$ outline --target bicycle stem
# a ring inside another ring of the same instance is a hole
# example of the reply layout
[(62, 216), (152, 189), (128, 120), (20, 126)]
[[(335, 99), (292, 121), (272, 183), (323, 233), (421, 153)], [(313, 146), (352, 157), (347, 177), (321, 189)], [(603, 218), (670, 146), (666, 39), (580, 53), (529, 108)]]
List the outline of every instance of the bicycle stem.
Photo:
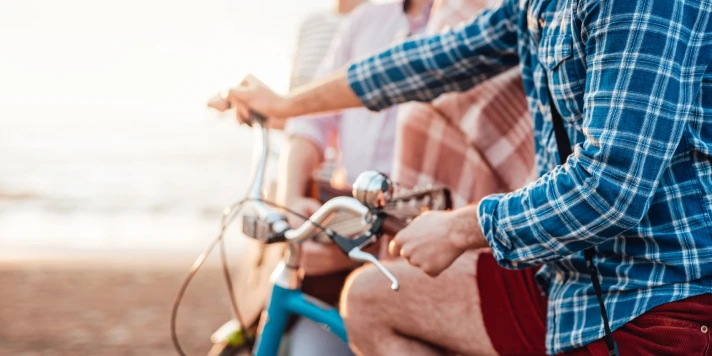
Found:
[(266, 167), (269, 144), (269, 135), (267, 129), (260, 122), (256, 122), (252, 129), (255, 130), (256, 134), (255, 148), (253, 160), (254, 164), (253, 170), (254, 174), (252, 183), (248, 192), (248, 198), (256, 200), (261, 199), (262, 195), (262, 189)]
[(262, 191), (268, 158), (269, 144), (269, 134), (268, 130), (265, 126), (266, 121), (262, 116), (253, 113), (252, 126), (256, 133), (255, 149), (253, 160), (255, 162), (253, 168), (254, 174), (252, 183), (248, 192), (248, 198), (254, 202), (253, 207), (259, 219), (265, 222), (271, 226), (271, 230), (278, 233), (281, 233), (288, 230), (289, 226), (283, 214), (276, 212), (268, 207), (262, 200)]

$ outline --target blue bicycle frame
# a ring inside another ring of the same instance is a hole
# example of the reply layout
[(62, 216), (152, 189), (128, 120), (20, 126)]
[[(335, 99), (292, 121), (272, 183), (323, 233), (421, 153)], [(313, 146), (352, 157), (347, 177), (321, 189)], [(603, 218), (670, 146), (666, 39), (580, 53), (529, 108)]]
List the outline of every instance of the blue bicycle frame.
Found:
[(308, 318), (316, 322), (332, 332), (345, 342), (347, 342), (346, 330), (339, 312), (331, 306), (303, 293), (300, 288), (301, 278), (298, 269), (298, 263), (301, 251), (300, 246), (296, 244), (290, 244), (289, 254), (277, 267), (271, 277), (273, 288), (269, 303), (263, 315), (264, 321), (253, 352), (253, 356), (277, 356), (281, 340), (289, 317), (294, 314)]
[(289, 316), (293, 314), (299, 315), (315, 321), (332, 332), (345, 342), (347, 342), (346, 331), (342, 319), (337, 310), (312, 297), (306, 295), (297, 289), (288, 289), (275, 285), (273, 289), (271, 298), (266, 311), (266, 321), (263, 326), (253, 352), (253, 356), (276, 356)]

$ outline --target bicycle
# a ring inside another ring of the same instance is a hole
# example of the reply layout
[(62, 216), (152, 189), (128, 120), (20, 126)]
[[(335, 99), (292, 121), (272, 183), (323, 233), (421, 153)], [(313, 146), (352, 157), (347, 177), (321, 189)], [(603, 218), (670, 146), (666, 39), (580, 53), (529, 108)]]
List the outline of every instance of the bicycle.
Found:
[[(301, 243), (322, 232), (353, 260), (371, 263), (389, 280), (394, 291), (399, 289), (398, 280), (372, 255), (362, 250), (377, 242), (384, 232), (384, 226), (387, 222), (401, 227), (425, 210), (451, 208), (449, 189), (430, 187), (398, 196), (394, 195), (394, 186), (388, 177), (376, 171), (367, 171), (360, 174), (353, 186), (352, 197), (341, 196), (330, 199), (298, 228), (291, 229), (284, 214), (272, 208), (276, 206), (262, 199), (262, 186), (269, 149), (268, 130), (265, 126), (266, 119), (253, 111), (251, 124), (256, 133), (257, 159), (247, 199), (251, 204), (251, 212), (243, 215), (243, 234), (266, 244), (287, 242), (287, 252), (272, 274), (270, 280), (272, 284), (272, 294), (261, 318), (262, 324), (259, 331), (251, 330), (233, 320), (225, 325), (211, 337), (215, 345), (209, 355), (228, 356), (251, 350), (254, 341), (253, 356), (276, 356), (290, 315), (294, 314), (313, 320), (332, 332), (345, 342), (348, 341), (345, 327), (337, 309), (309, 295), (303, 293), (300, 287), (302, 276), (300, 272)], [(357, 216), (358, 223), (334, 219), (335, 213), (345, 211)], [(353, 234), (359, 234), (354, 238), (344, 237)]]

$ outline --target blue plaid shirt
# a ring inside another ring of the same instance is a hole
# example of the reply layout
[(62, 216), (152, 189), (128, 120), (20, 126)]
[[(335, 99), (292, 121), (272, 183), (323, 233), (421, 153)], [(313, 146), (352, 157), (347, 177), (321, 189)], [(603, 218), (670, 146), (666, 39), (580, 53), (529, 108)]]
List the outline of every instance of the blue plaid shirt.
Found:
[[(491, 195), (479, 204), (479, 221), (486, 238), (501, 266), (514, 268), (543, 265), (538, 275), (543, 290), (548, 294), (547, 351), (553, 353), (567, 351), (601, 338), (604, 334), (601, 316), (582, 250), (595, 246), (594, 263), (598, 266), (604, 298), (613, 330), (656, 306), (712, 291), (712, 65), (712, 0), (506, 0), (498, 8), (485, 11), (469, 23), (438, 35), (413, 39), (350, 66), (347, 76), (351, 86), (366, 107), (377, 110), (410, 100), (428, 101), (445, 92), (465, 90), (511, 67), (520, 64), (534, 126), (538, 180), (512, 193)], [(575, 153), (560, 167), (549, 107), (553, 101), (564, 119)], [(547, 97), (547, 81), (553, 98)]]

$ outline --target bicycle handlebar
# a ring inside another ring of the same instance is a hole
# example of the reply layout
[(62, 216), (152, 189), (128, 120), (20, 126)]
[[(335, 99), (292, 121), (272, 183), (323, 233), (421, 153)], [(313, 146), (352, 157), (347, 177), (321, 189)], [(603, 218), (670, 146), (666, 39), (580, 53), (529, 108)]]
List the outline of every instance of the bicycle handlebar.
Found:
[(336, 197), (326, 202), (306, 221), (299, 227), (295, 229), (290, 229), (285, 215), (267, 206), (262, 199), (262, 188), (268, 154), (269, 140), (268, 130), (265, 125), (267, 118), (251, 110), (251, 116), (247, 124), (253, 127), (259, 140), (256, 145), (254, 175), (247, 198), (254, 202), (253, 207), (256, 217), (243, 215), (243, 232), (249, 236), (266, 243), (285, 241), (292, 243), (300, 243), (315, 235), (317, 229), (330, 220), (337, 211), (347, 211), (361, 217), (366, 224), (375, 221), (373, 229), (355, 239), (347, 239), (328, 230), (328, 234), (336, 243), (351, 259), (363, 262), (369, 262), (376, 266), (391, 282), (391, 288), (396, 291), (400, 288), (397, 279), (372, 255), (361, 250), (363, 246), (374, 240), (374, 237), (380, 236), (380, 229), (382, 225), (382, 216), (376, 213), (390, 196), (392, 192), (392, 185), (389, 179), (381, 173), (370, 171), (362, 173), (354, 184), (353, 197)]
[(358, 200), (350, 197), (335, 197), (324, 204), (311, 216), (309, 220), (304, 222), (299, 228), (286, 230), (284, 234), (287, 241), (301, 242), (315, 235), (317, 228), (334, 214), (338, 211), (343, 210), (348, 211), (366, 220), (370, 214), (369, 209), (361, 204)]

